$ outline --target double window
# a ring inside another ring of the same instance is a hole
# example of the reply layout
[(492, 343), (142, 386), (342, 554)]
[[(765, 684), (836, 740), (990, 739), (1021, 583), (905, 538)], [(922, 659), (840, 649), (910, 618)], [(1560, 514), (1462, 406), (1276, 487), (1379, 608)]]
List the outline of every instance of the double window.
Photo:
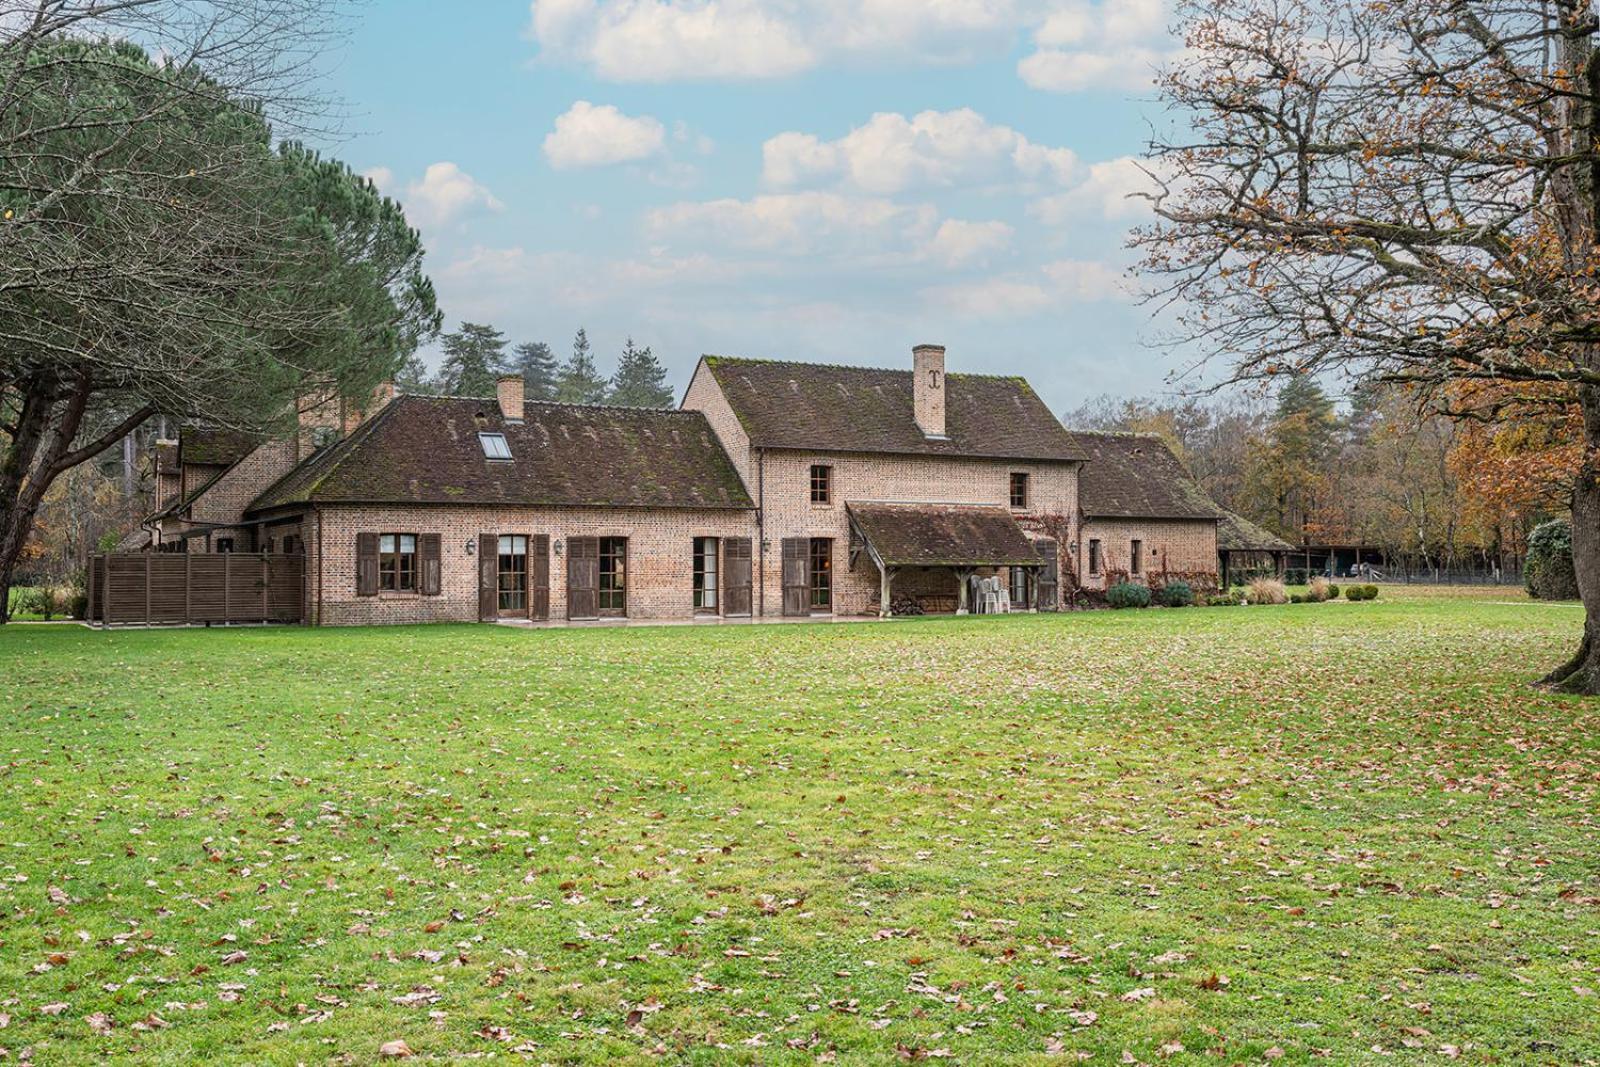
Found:
[(833, 469), (830, 465), (817, 464), (810, 466), (810, 500), (813, 505), (827, 505), (832, 503), (832, 479)]
[(497, 595), (499, 612), (505, 614), (520, 614), (526, 611), (528, 604), (528, 537), (521, 535), (503, 535), (498, 538)]
[(1010, 507), (1018, 509), (1026, 509), (1029, 505), (1029, 475), (1024, 472), (1012, 472), (1009, 477), (1009, 495)]
[(388, 533), (379, 535), (379, 590), (391, 592), (417, 592), (417, 537), (413, 534)]
[(693, 608), (698, 611), (715, 612), (718, 607), (718, 538), (700, 537), (693, 540)]
[(809, 605), (812, 611), (831, 611), (832, 563), (832, 538), (811, 538), (809, 548)]
[(604, 537), (599, 539), (598, 606), (600, 615), (622, 616), (626, 614), (627, 598), (627, 539), (622, 537)]

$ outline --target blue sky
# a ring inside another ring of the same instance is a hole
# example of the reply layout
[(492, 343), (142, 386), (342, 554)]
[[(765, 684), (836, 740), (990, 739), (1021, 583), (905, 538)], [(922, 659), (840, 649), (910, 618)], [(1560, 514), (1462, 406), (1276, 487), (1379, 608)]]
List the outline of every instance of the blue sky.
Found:
[(628, 335), (655, 348), (680, 388), (701, 352), (900, 367), (919, 341), (947, 344), (951, 371), (1023, 373), (1058, 411), (1101, 393), (1130, 394), (1159, 390), (1173, 357), (1149, 344), (1162, 331), (1123, 279), (1125, 233), (1143, 214), (1125, 195), (1144, 181), (1134, 162), (1159, 114), (1150, 72), (1173, 49), (1161, 0), (498, 0), (373, 0), (335, 59), (332, 87), (350, 111), (349, 136), (331, 148), (401, 201), (429, 244), (429, 266), (449, 321), (490, 321), (516, 340), (544, 340), (563, 356), (577, 327), (586, 327), (605, 371)]

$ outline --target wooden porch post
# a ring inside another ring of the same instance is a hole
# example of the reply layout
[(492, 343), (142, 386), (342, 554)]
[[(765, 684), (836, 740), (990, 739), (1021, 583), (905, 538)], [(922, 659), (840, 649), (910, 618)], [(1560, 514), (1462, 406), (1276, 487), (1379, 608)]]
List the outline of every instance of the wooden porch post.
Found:
[(881, 561), (877, 561), (880, 572), (880, 618), (891, 618), (892, 582), (896, 569), (885, 566)]
[(969, 597), (968, 584), (972, 572), (968, 569), (954, 568), (958, 583), (958, 603), (956, 615), (969, 615)]

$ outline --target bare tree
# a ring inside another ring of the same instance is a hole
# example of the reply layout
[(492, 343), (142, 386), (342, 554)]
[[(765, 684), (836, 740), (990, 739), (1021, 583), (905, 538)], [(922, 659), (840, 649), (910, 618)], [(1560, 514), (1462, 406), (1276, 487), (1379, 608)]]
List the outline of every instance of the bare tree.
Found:
[(1574, 552), (1589, 624), (1579, 653), (1547, 680), (1573, 692), (1600, 693), (1600, 322), (1596, 229), (1600, 208), (1600, 63), (1596, 62), (1597, 21), (1590, 0), (1320, 0), (1185, 0), (1179, 15), (1189, 49), (1162, 81), (1181, 132), (1156, 138), (1150, 170), (1160, 179), (1155, 222), (1136, 236), (1159, 297), (1175, 305), (1187, 339), (1227, 355), (1233, 380), (1338, 368), (1444, 394), (1456, 383), (1478, 381), (1571, 389), (1582, 406), (1587, 457), (1573, 497)]
[(278, 139), (268, 115), (296, 129), (316, 113), (310, 89), (316, 55), (334, 25), (328, 0), (0, 0), (0, 604), (38, 505), (55, 477), (103, 451), (156, 411), (252, 428), (268, 425), (298, 392), (335, 385), (356, 394), (390, 371), (438, 321), (431, 289), (420, 272), (421, 246), (396, 206), (378, 197), (362, 179)]

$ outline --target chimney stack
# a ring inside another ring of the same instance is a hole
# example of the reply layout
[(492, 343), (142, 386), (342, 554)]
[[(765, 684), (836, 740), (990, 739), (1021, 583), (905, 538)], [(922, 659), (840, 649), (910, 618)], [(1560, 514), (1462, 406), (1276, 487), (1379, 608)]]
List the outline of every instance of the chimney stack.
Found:
[(522, 423), (525, 413), (525, 385), (523, 377), (519, 374), (508, 374), (500, 376), (497, 382), (497, 397), (502, 416), (508, 423)]
[(938, 345), (923, 344), (914, 347), (914, 416), (917, 424), (927, 438), (942, 439), (946, 438), (946, 424), (945, 347)]

